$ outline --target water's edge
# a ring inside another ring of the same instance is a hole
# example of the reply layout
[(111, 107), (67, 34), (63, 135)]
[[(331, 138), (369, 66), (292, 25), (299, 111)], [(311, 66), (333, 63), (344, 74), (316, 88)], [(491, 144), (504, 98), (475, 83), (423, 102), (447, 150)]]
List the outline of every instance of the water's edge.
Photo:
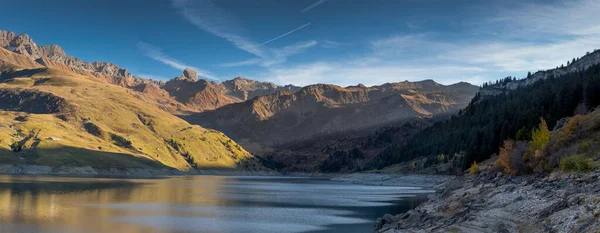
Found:
[(0, 165), (0, 174), (5, 175), (22, 175), (45, 176), (57, 176), (80, 177), (110, 177), (133, 178), (156, 178), (174, 176), (199, 175), (223, 175), (246, 176), (279, 176), (280, 174), (274, 171), (252, 171), (230, 170), (192, 170), (184, 172), (176, 169), (168, 168), (157, 169), (153, 168), (120, 168), (100, 169), (89, 166), (79, 167), (55, 167), (36, 165)]
[(301, 177), (318, 177), (334, 181), (346, 183), (381, 186), (398, 186), (415, 187), (432, 188), (453, 178), (453, 176), (441, 175), (399, 174), (363, 173), (341, 174), (305, 173), (288, 173), (284, 174), (274, 171), (256, 171), (203, 169), (205, 170), (192, 170), (184, 172), (176, 169), (168, 168), (157, 169), (153, 168), (120, 168), (100, 169), (89, 166), (79, 167), (55, 167), (36, 165), (0, 165), (0, 175), (21, 175), (44, 176), (88, 177), (109, 177), (132, 178), (155, 178), (175, 176), (204, 175), (235, 176), (278, 176)]

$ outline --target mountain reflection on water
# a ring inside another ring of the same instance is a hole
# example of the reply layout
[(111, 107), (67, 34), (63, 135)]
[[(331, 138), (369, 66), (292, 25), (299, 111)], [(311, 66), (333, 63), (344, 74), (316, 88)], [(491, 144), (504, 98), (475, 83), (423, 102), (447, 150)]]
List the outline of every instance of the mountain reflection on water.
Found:
[(432, 191), (417, 188), (372, 186), (339, 183), (317, 178), (202, 176), (179, 177), (159, 179), (119, 179), (7, 176), (0, 176), (0, 232), (111, 232), (213, 232), (217, 233), (240, 232), (371, 232), (375, 219), (386, 213), (398, 213), (414, 207), (425, 200), (425, 195)]

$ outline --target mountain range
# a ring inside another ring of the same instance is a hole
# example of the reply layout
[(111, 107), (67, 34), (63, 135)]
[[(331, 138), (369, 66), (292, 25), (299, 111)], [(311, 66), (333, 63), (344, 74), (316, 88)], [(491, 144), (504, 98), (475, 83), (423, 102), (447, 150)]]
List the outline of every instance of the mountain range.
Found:
[[(69, 115), (83, 130), (107, 127), (101, 138), (114, 145), (119, 144), (109, 136), (128, 131), (132, 138), (140, 122), (144, 125), (162, 120), (148, 120), (143, 116), (150, 116), (154, 110), (133, 112), (139, 122), (126, 126), (112, 128), (109, 123), (97, 123), (105, 120), (117, 122), (122, 113), (113, 112), (116, 108), (104, 109), (105, 113), (101, 115), (98, 111), (98, 104), (84, 101), (93, 101), (71, 93), (97, 91), (101, 103), (113, 105), (116, 100), (105, 95), (113, 90), (130, 97), (126, 100), (143, 104), (121, 103), (127, 106), (151, 106), (159, 110), (161, 115), (170, 115), (164, 119), (178, 119), (174, 114), (191, 123), (221, 131), (240, 143), (252, 153), (264, 157), (267, 153), (280, 159), (297, 161), (305, 159), (289, 158), (290, 153), (296, 156), (297, 148), (289, 145), (327, 138), (310, 150), (303, 150), (303, 154), (318, 158), (310, 162), (310, 168), (302, 171), (318, 171), (321, 162), (329, 157), (325, 149), (337, 145), (345, 145), (359, 137), (369, 137), (380, 129), (405, 125), (428, 119), (435, 119), (452, 114), (466, 106), (480, 88), (467, 83), (443, 85), (431, 80), (416, 82), (399, 82), (367, 87), (361, 84), (354, 86), (343, 87), (327, 84), (318, 84), (301, 87), (290, 85), (280, 86), (272, 83), (255, 81), (239, 77), (222, 82), (215, 82), (199, 78), (195, 70), (185, 69), (180, 76), (167, 81), (150, 80), (134, 76), (125, 69), (109, 62), (87, 62), (68, 55), (57, 45), (39, 46), (27, 35), (0, 30), (0, 72), (3, 88), (10, 89), (4, 96), (11, 95), (47, 95), (39, 93), (49, 92), (68, 106), (51, 112), (57, 116)], [(174, 151), (184, 155), (189, 161), (191, 147), (184, 151), (177, 150), (184, 145), (173, 144), (172, 138), (163, 137), (158, 141), (172, 149), (162, 151)], [(226, 148), (239, 147), (241, 154), (247, 153), (239, 146), (220, 143)], [(6, 106), (2, 109), (20, 111), (18, 106)], [(188, 161), (189, 166), (193, 168), (198, 159), (192, 155), (194, 162)], [(94, 119), (83, 112), (99, 113)], [(146, 143), (151, 141), (146, 138), (135, 142)], [(146, 150), (133, 153), (149, 155)], [(89, 81), (98, 83), (90, 88)], [(59, 86), (65, 87), (59, 91), (53, 90)], [(29, 115), (37, 112), (22, 111)], [(57, 99), (48, 97), (51, 103)], [(225, 138), (216, 141), (232, 141)], [(176, 165), (180, 170), (186, 166)], [(123, 149), (113, 148), (120, 153)], [(109, 84), (101, 87), (101, 83)]]
[(466, 83), (460, 83), (447, 86), (439, 84), (430, 79), (419, 82), (409, 82), (389, 83), (379, 86), (366, 87), (362, 85), (346, 87), (342, 87), (334, 85), (318, 84), (304, 87), (296, 92), (284, 91), (256, 97), (244, 102), (227, 105), (211, 111), (206, 111), (188, 116), (183, 118), (191, 122), (220, 130), (240, 141), (250, 141), (268, 146), (274, 146), (295, 141), (308, 139), (317, 135), (332, 134), (351, 130), (355, 131), (375, 128), (417, 118), (431, 118), (435, 116), (456, 112), (467, 104), (479, 88)]

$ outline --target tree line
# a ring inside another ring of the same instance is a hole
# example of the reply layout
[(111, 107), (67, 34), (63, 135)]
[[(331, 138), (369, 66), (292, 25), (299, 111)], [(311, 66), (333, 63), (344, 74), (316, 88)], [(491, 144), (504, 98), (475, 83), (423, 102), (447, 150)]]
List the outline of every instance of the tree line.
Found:
[[(474, 97), (468, 106), (450, 119), (437, 123), (414, 136), (404, 145), (391, 145), (378, 155), (381, 167), (407, 161), (423, 156), (434, 157), (444, 154), (450, 157), (460, 155), (460, 162), (454, 165), (464, 170), (475, 161), (481, 161), (498, 152), (504, 141), (509, 139), (522, 140), (531, 140), (533, 131), (537, 128), (541, 117), (550, 129), (562, 118), (585, 112), (600, 105), (600, 65), (594, 65), (585, 70), (540, 80), (530, 85), (495, 95), (486, 95), (479, 93)], [(508, 77), (498, 82), (514, 82), (515, 78)]]

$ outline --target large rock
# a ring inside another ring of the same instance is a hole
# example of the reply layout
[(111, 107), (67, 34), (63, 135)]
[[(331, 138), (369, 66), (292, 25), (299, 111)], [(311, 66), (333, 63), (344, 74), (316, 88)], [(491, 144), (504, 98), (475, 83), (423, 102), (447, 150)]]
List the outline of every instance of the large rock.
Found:
[(186, 80), (194, 82), (198, 80), (198, 77), (197, 72), (189, 68), (186, 68), (183, 73), (182, 79), (183, 77)]

